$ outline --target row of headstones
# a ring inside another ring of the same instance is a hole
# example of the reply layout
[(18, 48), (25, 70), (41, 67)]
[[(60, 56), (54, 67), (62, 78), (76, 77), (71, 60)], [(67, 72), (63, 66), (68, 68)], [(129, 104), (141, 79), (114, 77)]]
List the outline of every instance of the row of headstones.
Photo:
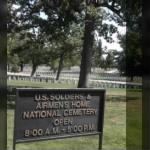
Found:
[[(99, 80), (103, 80), (116, 81), (122, 81), (126, 82), (127, 80), (127, 78), (123, 76), (122, 76), (118, 73), (91, 73), (90, 76), (91, 79)], [(79, 75), (79, 72), (66, 71), (62, 71), (61, 74), (62, 77), (71, 77), (69, 78), (73, 77), (71, 78), (77, 77), (78, 79)], [(44, 72), (44, 71), (42, 72), (36, 72), (36, 75), (39, 76), (48, 76), (55, 77), (56, 75), (57, 74), (52, 71)], [(134, 81), (137, 82), (141, 82), (141, 78), (139, 77), (134, 77)]]
[(29, 81), (42, 82), (47, 82), (52, 81), (55, 79), (53, 78), (38, 77), (34, 77), (26, 76), (12, 75), (8, 75), (7, 78), (9, 80), (18, 80)]
[[(127, 80), (127, 78), (122, 76), (114, 76), (110, 74), (107, 74), (103, 75), (105, 74), (100, 75), (102, 74), (97, 75), (93, 74), (90, 74), (90, 79), (99, 80), (104, 80), (113, 81), (117, 81), (126, 82)], [(79, 77), (79, 74), (68, 74), (64, 73), (66, 74), (62, 73), (61, 76), (62, 77), (77, 78)], [(141, 78), (139, 77), (134, 77), (134, 81), (137, 82), (141, 82)], [(52, 74), (49, 76), (54, 77), (56, 76), (56, 74)]]
[(55, 80), (55, 78), (53, 77), (48, 77), (50, 78), (46, 77), (34, 77), (26, 76), (12, 75), (8, 75), (7, 78), (9, 80), (16, 80), (29, 81), (40, 82), (55, 83), (62, 83), (71, 84), (69, 83), (73, 84), (72, 83), (76, 85), (77, 84), (77, 80), (73, 80), (68, 78), (68, 79)]
[[(109, 76), (116, 77), (120, 77), (120, 74), (116, 73), (117, 74), (113, 73), (91, 73), (91, 75), (100, 76)], [(66, 71), (62, 71), (61, 74), (68, 75), (79, 75), (80, 72)], [(53, 72), (54, 71), (44, 72), (45, 71), (41, 72), (39, 72), (39, 71), (35, 73), (38, 75), (48, 75), (57, 74)]]
[(132, 84), (119, 83), (115, 82), (117, 83), (111, 82), (97, 82), (93, 81), (95, 82), (92, 81), (90, 84), (91, 87), (95, 87), (99, 88), (97, 87), (104, 88), (119, 88), (123, 89), (127, 88), (132, 89), (140, 89), (143, 87), (139, 84), (136, 85)]
[[(12, 75), (8, 75), (8, 80), (19, 80), (30, 81), (39, 82), (54, 83), (67, 84), (71, 84), (75, 86), (77, 86), (78, 82), (78, 79), (72, 78), (63, 78), (59, 80), (55, 80), (55, 78), (50, 78), (40, 77), (36, 77), (22, 76)], [(120, 83), (114, 82), (116, 83), (109, 81), (111, 82), (106, 81), (108, 82), (100, 81), (90, 81), (90, 87), (101, 88), (127, 88), (125, 87), (129, 88), (133, 88), (136, 89), (141, 88), (141, 85), (139, 84), (127, 84), (127, 85), (124, 83)]]
[[(91, 73), (90, 75), (91, 79), (98, 79), (96, 80), (100, 79), (103, 80), (118, 81), (125, 81), (127, 80), (126, 77), (120, 76), (120, 74), (118, 73)], [(79, 72), (66, 71), (62, 71), (61, 74), (62, 77), (79, 77)], [(52, 71), (46, 71), (41, 72), (36, 72), (36, 75), (39, 76), (45, 75), (46, 76), (53, 76), (51, 77), (57, 76), (55, 75), (57, 74)], [(134, 80), (137, 82), (141, 82), (141, 78), (139, 77), (134, 77)]]
[[(100, 80), (98, 79), (104, 80), (119, 81), (126, 81), (126, 78), (124, 77), (119, 76), (118, 74), (114, 75), (115, 74), (109, 74), (105, 73), (104, 75), (104, 73), (100, 74), (95, 74), (91, 73), (90, 76), (91, 79)], [(62, 72), (61, 75), (61, 77), (68, 77), (72, 78), (76, 77), (77, 78), (79, 77), (79, 73), (69, 72)], [(49, 76), (53, 77), (56, 76), (56, 73), (50, 72), (38, 72), (37, 71), (36, 76)]]

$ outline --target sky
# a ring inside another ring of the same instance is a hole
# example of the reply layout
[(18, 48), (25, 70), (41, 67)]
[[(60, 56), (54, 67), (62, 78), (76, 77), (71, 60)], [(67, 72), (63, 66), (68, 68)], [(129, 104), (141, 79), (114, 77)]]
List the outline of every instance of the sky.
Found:
[[(112, 37), (114, 41), (115, 42), (111, 43), (106, 42), (106, 40), (102, 38), (101, 37), (102, 43), (102, 44), (103, 49), (106, 45), (108, 51), (114, 49), (120, 51), (122, 51), (122, 48), (121, 48), (119, 43), (117, 42), (119, 42), (117, 37), (117, 33), (115, 33), (115, 35), (114, 33)], [(105, 20), (104, 22), (108, 24), (112, 24), (117, 27), (119, 34), (123, 35), (126, 34), (126, 26), (120, 26), (114, 21)], [(105, 11), (106, 12), (109, 14), (114, 15), (113, 12), (106, 8), (103, 8)]]
[[(122, 51), (122, 48), (121, 48), (119, 43), (117, 42), (119, 42), (117, 37), (117, 33), (112, 36), (114, 41), (113, 43), (109, 43), (103, 38), (101, 38), (102, 42), (102, 47), (104, 47), (102, 48), (107, 47), (107, 50), (116, 49), (114, 50)], [(126, 27), (122, 27), (117, 25), (118, 30), (120, 34), (125, 34), (126, 32)]]

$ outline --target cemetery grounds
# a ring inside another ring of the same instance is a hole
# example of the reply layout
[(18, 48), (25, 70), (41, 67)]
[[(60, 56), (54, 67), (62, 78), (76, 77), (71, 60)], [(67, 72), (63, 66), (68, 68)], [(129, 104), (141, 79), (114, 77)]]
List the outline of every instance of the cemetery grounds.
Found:
[[(142, 118), (141, 108), (142, 104), (141, 99), (141, 90), (135, 90), (131, 89), (127, 90), (127, 97), (126, 94), (126, 89), (120, 89), (116, 88), (114, 89), (106, 89), (106, 99), (105, 106), (104, 121), (103, 142), (102, 149), (116, 149), (121, 150), (126, 149), (126, 147), (135, 149), (141, 147), (141, 116)], [(79, 137), (73, 138), (43, 141), (37, 142), (26, 143), (16, 144), (16, 150), (50, 150), (59, 149), (64, 150), (91, 149), (98, 149), (98, 134), (93, 136)], [(8, 81), (8, 86), (24, 87), (28, 87), (29, 85), (33, 87), (46, 88), (76, 88), (72, 85), (43, 83), (24, 81)], [(14, 106), (13, 102), (8, 103), (7, 116), (7, 144), (8, 150), (12, 150), (13, 144), (13, 137), (14, 115)], [(126, 125), (127, 122), (127, 127)]]

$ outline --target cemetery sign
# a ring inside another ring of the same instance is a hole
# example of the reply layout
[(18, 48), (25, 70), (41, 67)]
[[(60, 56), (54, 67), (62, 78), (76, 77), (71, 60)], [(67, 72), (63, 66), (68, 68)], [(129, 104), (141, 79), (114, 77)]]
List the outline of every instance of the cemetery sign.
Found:
[(16, 90), (17, 92), (16, 98), (17, 96), (16, 103), (15, 119), (14, 138), (14, 144), (24, 142), (42, 140), (62, 138), (68, 137), (72, 137), (84, 135), (88, 135), (101, 134), (103, 129), (104, 102), (105, 96), (105, 89), (37, 89), (27, 89), (21, 88)]

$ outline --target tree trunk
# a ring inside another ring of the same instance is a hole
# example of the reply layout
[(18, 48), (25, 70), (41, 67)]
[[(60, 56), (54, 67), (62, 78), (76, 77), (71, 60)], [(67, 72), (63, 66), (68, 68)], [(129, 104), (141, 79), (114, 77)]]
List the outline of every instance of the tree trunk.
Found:
[(35, 64), (33, 64), (32, 67), (31, 77), (35, 74), (37, 67), (37, 65)]
[(57, 70), (56, 68), (53, 68), (53, 72), (54, 74), (58, 71)]
[(78, 85), (78, 88), (84, 88), (88, 87), (88, 80), (91, 69), (92, 58), (92, 54), (94, 39), (94, 30), (95, 20), (95, 16), (92, 15), (94, 14), (88, 14), (87, 12), (86, 17), (86, 19), (84, 35), (84, 39), (83, 48), (81, 56), (82, 56), (81, 61), (80, 69), (80, 73)]
[(59, 80), (60, 74), (63, 67), (63, 63), (64, 55), (64, 51), (60, 56), (59, 64), (57, 73), (56, 78), (56, 80)]
[(20, 62), (20, 71), (23, 72), (24, 65), (23, 62)]
[(132, 75), (130, 78), (130, 82), (133, 82), (134, 78)]
[(7, 67), (7, 71), (10, 72), (10, 64), (8, 62)]

